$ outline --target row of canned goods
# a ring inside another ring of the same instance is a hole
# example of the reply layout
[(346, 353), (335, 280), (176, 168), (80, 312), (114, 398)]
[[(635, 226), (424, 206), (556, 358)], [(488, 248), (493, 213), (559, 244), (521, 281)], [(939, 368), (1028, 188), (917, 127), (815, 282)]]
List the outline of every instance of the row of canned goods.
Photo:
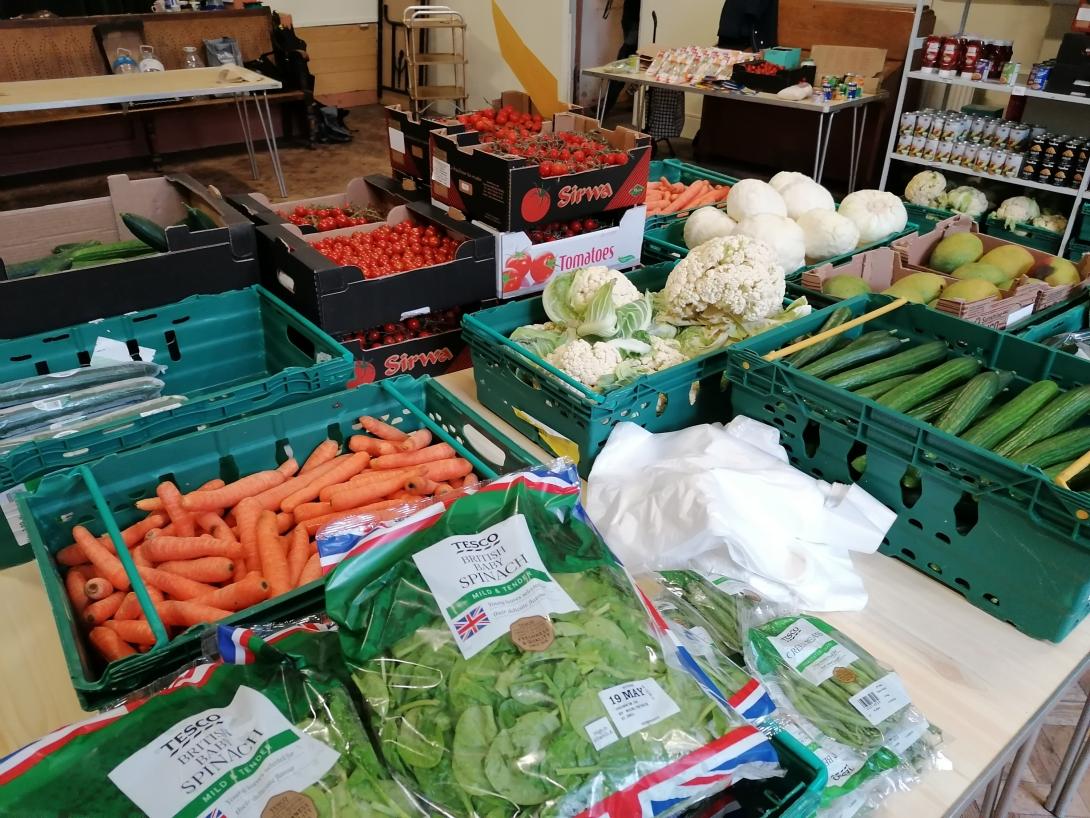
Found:
[(1001, 120), (995, 117), (979, 116), (923, 109), (919, 111), (902, 112), (899, 130), (901, 135), (909, 133), (915, 136), (923, 136), (941, 139), (965, 141), (1015, 151), (1025, 151), (1033, 139), (1047, 134), (1044, 127), (1024, 123)]
[(896, 150), (898, 154), (965, 168), (972, 171), (1011, 178), (1018, 178), (1023, 166), (1024, 154), (969, 142), (959, 141), (901, 133), (898, 139)]

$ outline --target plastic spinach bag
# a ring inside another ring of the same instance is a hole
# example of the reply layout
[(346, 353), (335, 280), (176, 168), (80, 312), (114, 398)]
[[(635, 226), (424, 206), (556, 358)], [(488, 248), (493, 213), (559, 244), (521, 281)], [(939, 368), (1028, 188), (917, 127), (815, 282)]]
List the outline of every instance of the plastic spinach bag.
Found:
[(630, 579), (587, 521), (578, 502), (578, 479), (572, 467), (553, 467), (502, 477), (444, 507), (439, 504), (398, 522), (364, 533), (327, 581), (327, 609), (340, 628), (343, 649), (367, 703), (381, 752), (398, 779), (429, 804), (423, 814), (488, 818), (609, 815), (632, 817), (672, 814), (736, 780), (778, 774), (775, 751), (761, 733), (704, 696), (688, 674), (668, 666)]
[[(269, 814), (316, 815), (322, 818), (351, 818), (367, 816), (406, 816), (416, 814), (413, 800), (384, 771), (363, 728), (349, 688), (318, 666), (326, 663), (319, 648), (310, 666), (281, 652), (248, 629), (220, 627), (220, 659), (191, 666), (163, 687), (47, 736), (0, 761), (0, 815), (62, 815), (86, 817), (131, 815), (254, 818)], [(307, 638), (321, 636), (297, 628), (287, 635), (299, 645)]]

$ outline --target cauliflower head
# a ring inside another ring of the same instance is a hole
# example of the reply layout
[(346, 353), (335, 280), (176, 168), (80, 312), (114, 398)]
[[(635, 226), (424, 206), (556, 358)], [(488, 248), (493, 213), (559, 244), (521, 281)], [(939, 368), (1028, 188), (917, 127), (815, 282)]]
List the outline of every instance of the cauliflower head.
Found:
[(614, 305), (618, 307), (640, 299), (643, 294), (619, 271), (602, 266), (592, 266), (579, 269), (574, 272), (568, 298), (571, 307), (581, 314), (585, 310), (598, 290), (610, 281), (614, 282), (612, 294)]
[(1031, 220), (1031, 225), (1058, 233), (1062, 233), (1066, 230), (1068, 219), (1065, 215), (1050, 213), (1042, 213)]
[(576, 339), (563, 344), (546, 356), (546, 361), (592, 389), (598, 388), (599, 381), (613, 374), (622, 361), (621, 353), (607, 342), (590, 343), (582, 339)]
[(671, 271), (663, 291), (662, 302), (673, 323), (703, 323), (709, 324), (763, 319), (781, 310), (785, 289), (785, 275), (775, 252), (764, 243), (747, 236), (734, 235), (712, 239), (693, 250)]
[(1003, 220), (1007, 230), (1011, 229), (1016, 222), (1030, 222), (1041, 215), (1041, 210), (1038, 204), (1034, 199), (1024, 196), (1009, 197), (1001, 203), (995, 214), (996, 218)]
[(678, 341), (671, 339), (666, 339), (650, 336), (651, 351), (640, 358), (641, 363), (647, 366), (649, 372), (656, 372), (685, 362), (689, 359), (681, 350)]
[(906, 186), (904, 198), (911, 203), (922, 206), (930, 206), (946, 191), (947, 181), (944, 175), (936, 171), (924, 171), (915, 175)]

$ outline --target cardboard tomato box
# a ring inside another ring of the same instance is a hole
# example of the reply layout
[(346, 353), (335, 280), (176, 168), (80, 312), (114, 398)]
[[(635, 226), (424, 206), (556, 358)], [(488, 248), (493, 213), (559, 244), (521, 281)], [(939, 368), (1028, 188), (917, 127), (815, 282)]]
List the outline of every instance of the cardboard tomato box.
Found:
[(502, 231), (527, 230), (544, 223), (596, 216), (607, 211), (624, 209), (644, 203), (649, 179), (650, 137), (624, 127), (611, 130), (601, 128), (596, 120), (575, 113), (559, 113), (543, 127), (542, 134), (563, 132), (596, 133), (602, 136), (615, 151), (627, 155), (626, 163), (556, 176), (542, 176), (536, 160), (488, 151), (479, 132), (448, 133), (442, 130), (433, 131), (431, 138), (432, 166), (431, 193), (433, 202)]
[(512, 298), (542, 291), (552, 275), (581, 267), (599, 265), (624, 270), (640, 264), (644, 228), (646, 221), (646, 206), (640, 205), (622, 212), (619, 218), (610, 219), (613, 223), (596, 230), (565, 238), (534, 244), (525, 230), (497, 234), (497, 295), (501, 298)]
[[(399, 180), (379, 175), (354, 178), (348, 184), (344, 192), (317, 197), (274, 203), (262, 193), (241, 194), (227, 197), (229, 201), (256, 224), (268, 226), (290, 223), (288, 217), (296, 207), (302, 206), (310, 208), (340, 208), (349, 207), (358, 210), (375, 210), (385, 216), (393, 207), (413, 201), (422, 201), (426, 195), (410, 180)], [(299, 227), (304, 234), (319, 232), (315, 226), (303, 225)]]
[[(978, 236), (986, 253), (998, 247), (1015, 244), (1028, 252), (1034, 258), (1034, 266), (1047, 265), (1058, 257), (1039, 250), (995, 237), (980, 232), (978, 225), (964, 214), (937, 223), (934, 229), (924, 234), (911, 234), (892, 242), (890, 246), (899, 254), (905, 266), (916, 270), (933, 271), (926, 265), (933, 250), (942, 239), (949, 235), (961, 232), (972, 232)], [(1080, 284), (1052, 286), (1027, 274), (1018, 280), (1016, 288), (1020, 298), (1033, 305), (1033, 311), (1041, 310), (1079, 294), (1090, 281), (1090, 259), (1084, 258), (1075, 265), (1081, 280)]]
[(393, 344), (365, 349), (357, 338), (342, 339), (341, 343), (351, 352), (356, 360), (355, 375), (348, 384), (349, 388), (400, 375), (410, 375), (416, 377), (427, 375), (435, 377), (444, 374), (469, 368), (472, 364), (460, 327), (449, 331)]
[(414, 202), (392, 208), (385, 223), (392, 225), (408, 220), (424, 225), (434, 224), (460, 243), (454, 259), (448, 262), (367, 280), (357, 266), (336, 264), (310, 245), (327, 238), (377, 230), (383, 222), (304, 236), (294, 225), (275, 225), (257, 228), (261, 241), (263, 283), (267, 288), (334, 336), (411, 316), (495, 297), (495, 236), (482, 228), (454, 219), (428, 203)]

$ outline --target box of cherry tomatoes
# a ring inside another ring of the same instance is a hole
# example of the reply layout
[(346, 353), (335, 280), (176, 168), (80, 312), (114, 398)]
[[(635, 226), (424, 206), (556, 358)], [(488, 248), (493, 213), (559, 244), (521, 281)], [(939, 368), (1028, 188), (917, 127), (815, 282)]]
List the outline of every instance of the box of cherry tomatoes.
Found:
[(477, 304), (464, 308), (455, 307), (418, 314), (399, 321), (392, 321), (350, 334), (339, 339), (344, 346), (351, 351), (356, 360), (354, 378), (348, 383), (349, 387), (402, 375), (417, 377), (428, 375), (433, 377), (471, 367), (471, 362), (466, 343), (461, 336), (460, 320), (463, 312), (477, 309)]
[(384, 220), (307, 235), (294, 224), (258, 227), (262, 257), (262, 284), (335, 337), (372, 327), (495, 297), (495, 235), (481, 228), (453, 218), (426, 202), (413, 202), (392, 207)]

